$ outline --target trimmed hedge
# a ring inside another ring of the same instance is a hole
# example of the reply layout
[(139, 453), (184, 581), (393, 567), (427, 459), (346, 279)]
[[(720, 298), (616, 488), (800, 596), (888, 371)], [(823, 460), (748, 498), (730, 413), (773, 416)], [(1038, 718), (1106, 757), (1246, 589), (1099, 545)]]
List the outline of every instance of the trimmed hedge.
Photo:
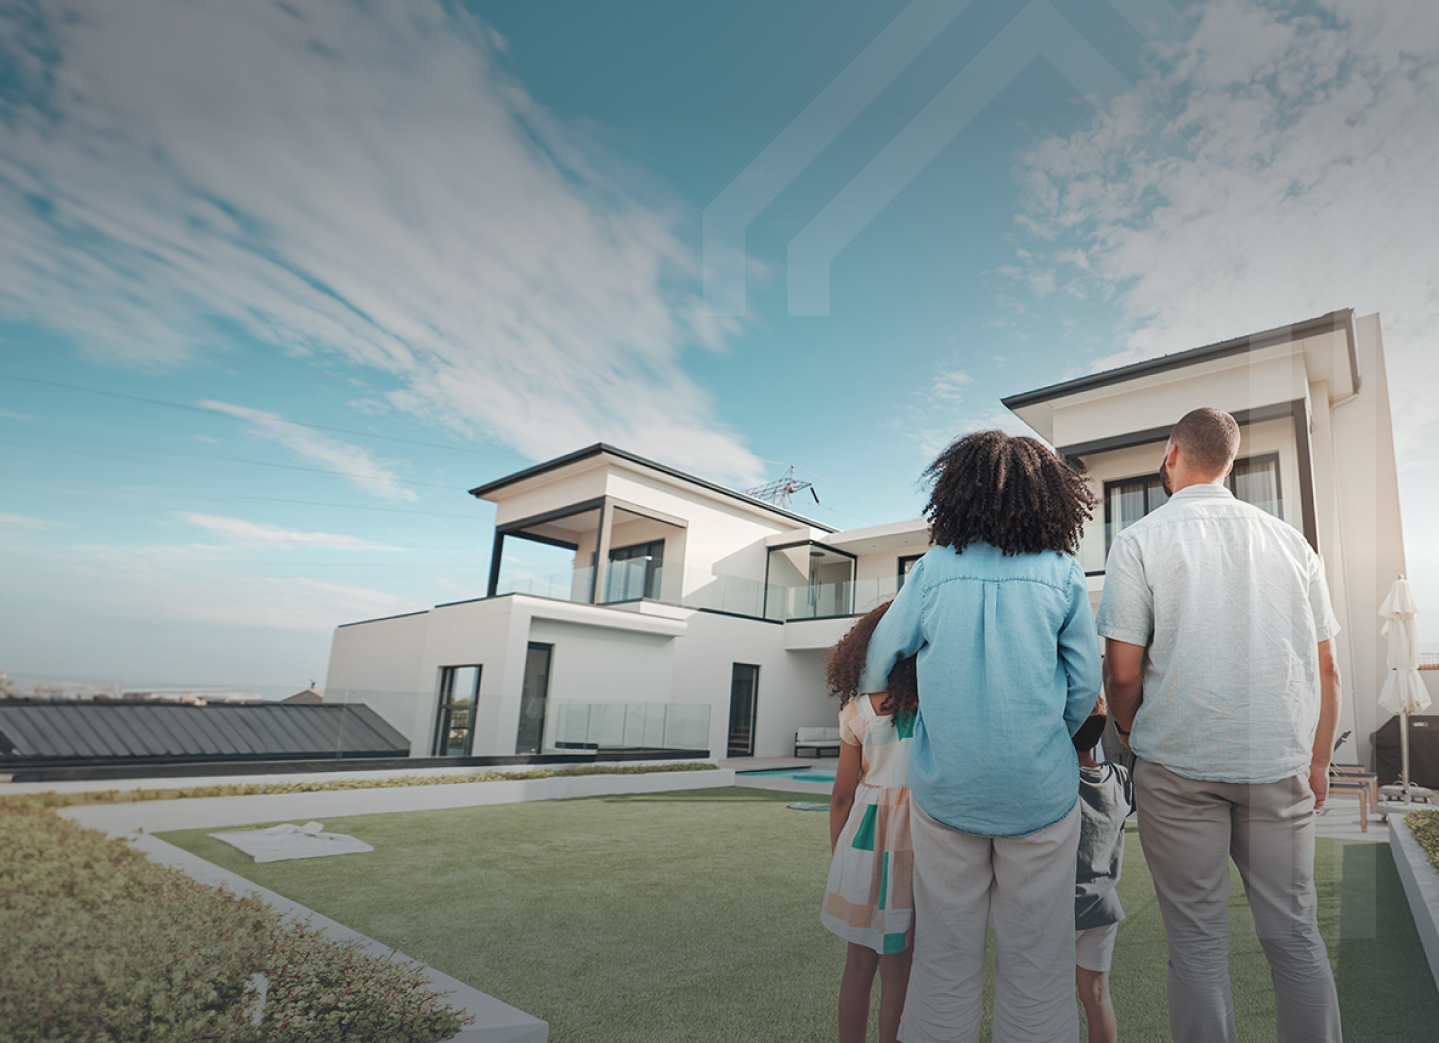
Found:
[[(440, 1002), (411, 967), (366, 955), (353, 944), (334, 944), (306, 925), (288, 925), (264, 902), (202, 885), (176, 870), (156, 865), (127, 845), (40, 809), (13, 802), (0, 802), (0, 908), (0, 1029), (7, 1043), (313, 1043), (430, 1043), (453, 1036), (464, 1024), (458, 1012)], [(259, 997), (246, 988), (256, 973), (265, 975), (269, 991), (257, 1026)]]
[(1439, 810), (1410, 811), (1405, 817), (1411, 833), (1424, 851), (1431, 865), (1439, 872)]
[(645, 774), (680, 771), (718, 770), (717, 765), (705, 762), (682, 762), (665, 764), (611, 765), (587, 765), (574, 768), (476, 772), (452, 775), (338, 779), (297, 782), (216, 785), (171, 789), (139, 789), (64, 793), (48, 792), (0, 796), (0, 806), (14, 804), (39, 808), (51, 808), (87, 804), (102, 804), (186, 798), (316, 792), (324, 791), (522, 780), (569, 776)]

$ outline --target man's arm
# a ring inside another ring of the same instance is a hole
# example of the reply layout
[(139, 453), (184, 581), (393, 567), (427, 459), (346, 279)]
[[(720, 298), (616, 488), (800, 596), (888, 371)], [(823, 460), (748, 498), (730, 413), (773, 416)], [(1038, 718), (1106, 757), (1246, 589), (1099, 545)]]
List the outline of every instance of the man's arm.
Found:
[(1316, 810), (1323, 808), (1326, 802), (1329, 785), (1329, 770), (1342, 700), (1341, 679), (1331, 639), (1318, 643), (1318, 651), (1321, 691), (1320, 715), (1315, 735), (1309, 771), (1309, 785), (1314, 794)]
[(1120, 741), (1128, 748), (1127, 733), (1132, 730), (1135, 716), (1143, 700), (1143, 669), (1144, 647), (1112, 639), (1105, 639), (1104, 686), (1110, 715), (1120, 733)]

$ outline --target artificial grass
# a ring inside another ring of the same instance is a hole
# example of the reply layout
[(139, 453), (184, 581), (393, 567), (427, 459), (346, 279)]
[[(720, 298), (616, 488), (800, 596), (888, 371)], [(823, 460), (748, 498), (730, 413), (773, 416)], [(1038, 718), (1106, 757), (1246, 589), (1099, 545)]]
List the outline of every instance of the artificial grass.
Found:
[[(829, 862), (827, 815), (786, 809), (796, 795), (743, 787), (616, 796), (326, 820), (326, 829), (356, 835), (377, 848), (366, 855), (261, 864), (195, 830), (164, 834), (165, 839), (335, 919), (550, 1022), (552, 1043), (587, 1041), (700, 1043), (832, 1041), (844, 943), (818, 925), (818, 907)], [(1317, 866), (1323, 927), (1336, 978), (1349, 1043), (1400, 1043), (1433, 1039), (1439, 1002), (1387, 845), (1320, 840)], [(1165, 940), (1138, 839), (1131, 824), (1120, 894), (1129, 917), (1120, 929), (1111, 980), (1121, 1036), (1128, 1043), (1168, 1040)], [(1274, 1039), (1273, 1000), (1268, 971), (1237, 878), (1233, 889), (1231, 967), (1241, 1042)]]

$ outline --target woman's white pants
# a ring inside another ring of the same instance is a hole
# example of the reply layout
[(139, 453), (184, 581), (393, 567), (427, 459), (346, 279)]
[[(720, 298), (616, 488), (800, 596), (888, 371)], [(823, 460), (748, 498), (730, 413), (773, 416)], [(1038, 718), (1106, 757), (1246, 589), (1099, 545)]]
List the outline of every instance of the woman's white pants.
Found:
[(1074, 888), (1081, 815), (1077, 804), (1064, 819), (1035, 833), (1015, 838), (988, 838), (964, 834), (940, 824), (911, 802), (911, 829), (914, 852), (915, 942), (912, 972), (899, 1036), (903, 1043), (969, 1043), (979, 1038), (987, 929), (992, 916), (996, 943), (993, 1043), (1073, 1043), (1079, 1035), (1075, 982)]

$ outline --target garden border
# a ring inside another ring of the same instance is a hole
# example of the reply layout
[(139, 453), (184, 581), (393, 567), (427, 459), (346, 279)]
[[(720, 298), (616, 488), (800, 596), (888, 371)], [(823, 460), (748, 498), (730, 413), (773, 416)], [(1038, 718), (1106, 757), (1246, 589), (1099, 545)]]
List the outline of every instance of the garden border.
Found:
[(1425, 853), (1409, 831), (1405, 814), (1388, 814), (1390, 846), (1435, 984), (1439, 988), (1439, 875), (1430, 864)]
[[(336, 940), (356, 939), (371, 955), (388, 956), (391, 948), (150, 834), (159, 831), (223, 827), (287, 820), (494, 805), (541, 800), (714, 788), (734, 785), (735, 772), (717, 767), (712, 770), (641, 774), (591, 775), (420, 786), (196, 798), (70, 806), (55, 811), (78, 824), (124, 839), (154, 862), (179, 869), (202, 884), (225, 887), (236, 894), (255, 893), (289, 919), (307, 920)], [(548, 1023), (402, 954), (394, 957), (423, 972), (438, 992), (451, 993), (445, 1000), (475, 1017), (475, 1024), (450, 1038), (455, 1043), (548, 1043)]]

